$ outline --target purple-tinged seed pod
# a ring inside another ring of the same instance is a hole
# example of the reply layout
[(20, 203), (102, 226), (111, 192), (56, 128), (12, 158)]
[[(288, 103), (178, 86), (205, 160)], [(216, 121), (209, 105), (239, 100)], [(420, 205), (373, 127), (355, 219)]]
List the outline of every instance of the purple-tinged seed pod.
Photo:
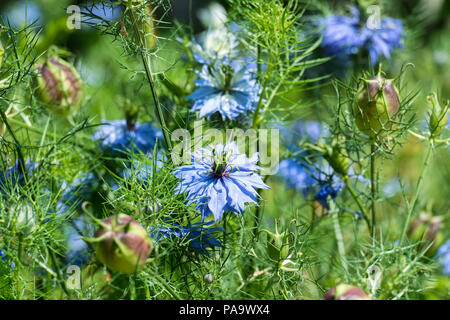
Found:
[(323, 297), (324, 300), (371, 300), (371, 298), (361, 289), (355, 286), (350, 285), (346, 284), (340, 284), (334, 287), (333, 287), (327, 291)]
[(391, 128), (393, 119), (400, 108), (400, 103), (398, 91), (391, 80), (378, 75), (378, 76), (364, 80), (364, 84), (360, 89), (358, 100), (353, 109), (356, 125), (363, 133), (372, 138), (383, 133), (383, 130), (388, 130)]
[(42, 103), (46, 104), (49, 109), (58, 114), (61, 114), (66, 116), (71, 115), (77, 112), (82, 98), (82, 84), (78, 74), (74, 67), (69, 63), (62, 59), (56, 56), (51, 56), (42, 63), (36, 66), (37, 75), (35, 79), (36, 89), (36, 96)]
[(95, 251), (98, 259), (108, 267), (113, 270), (126, 273), (133, 273), (141, 270), (144, 266), (152, 250), (152, 242), (147, 232), (139, 223), (129, 216), (124, 214), (110, 216), (102, 222), (103, 226), (95, 232)]

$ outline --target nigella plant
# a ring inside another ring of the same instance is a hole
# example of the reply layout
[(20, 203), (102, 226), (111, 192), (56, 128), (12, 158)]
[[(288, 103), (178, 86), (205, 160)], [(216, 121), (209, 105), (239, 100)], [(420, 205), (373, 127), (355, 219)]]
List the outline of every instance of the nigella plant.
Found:
[(197, 223), (187, 226), (180, 226), (179, 224), (175, 223), (168, 227), (159, 227), (150, 232), (151, 236), (158, 242), (167, 239), (178, 239), (183, 242), (187, 242), (190, 249), (194, 251), (195, 254), (209, 256), (209, 250), (213, 250), (217, 247), (222, 247), (222, 243), (217, 239), (214, 233), (222, 231), (222, 228), (209, 228), (212, 222), (207, 223)]
[(162, 131), (158, 129), (151, 123), (145, 123), (141, 124), (137, 122), (133, 123), (126, 120), (119, 120), (107, 121), (103, 120), (104, 125), (99, 128), (94, 134), (92, 138), (99, 143), (100, 148), (109, 155), (116, 156), (122, 154), (126, 151), (130, 151), (146, 153), (152, 152), (157, 140), (162, 140), (163, 136)]
[(194, 100), (193, 106), (193, 110), (199, 111), (199, 116), (210, 118), (214, 113), (219, 113), (223, 120), (227, 119), (234, 120), (240, 116), (248, 113), (254, 111), (257, 105), (261, 88), (256, 79), (252, 64), (243, 64), (240, 62), (230, 62), (226, 59), (214, 66), (204, 65), (201, 72), (197, 72), (199, 78), (196, 82), (198, 89), (186, 98)]
[(175, 169), (175, 176), (181, 180), (177, 187), (177, 191), (187, 193), (188, 204), (195, 203), (197, 208), (200, 212), (204, 220), (208, 215), (213, 214), (215, 220), (220, 221), (225, 212), (232, 212), (236, 214), (242, 214), (246, 203), (256, 203), (258, 196), (256, 189), (267, 189), (269, 188), (263, 181), (261, 177), (256, 171), (260, 169), (256, 164), (258, 160), (258, 155), (256, 152), (250, 159), (244, 154), (240, 154), (236, 142), (230, 142), (225, 145), (219, 144), (209, 149), (200, 149), (195, 152), (192, 157), (192, 164), (179, 167)]

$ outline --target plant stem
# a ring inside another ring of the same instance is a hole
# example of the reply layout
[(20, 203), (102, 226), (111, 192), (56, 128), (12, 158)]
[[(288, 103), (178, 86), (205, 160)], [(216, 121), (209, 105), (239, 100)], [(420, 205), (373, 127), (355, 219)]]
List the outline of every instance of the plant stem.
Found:
[(334, 228), (336, 238), (337, 242), (338, 250), (341, 260), (342, 264), (347, 276), (348, 272), (347, 259), (346, 259), (344, 242), (341, 229), (339, 222), (339, 216), (338, 211), (335, 206), (333, 201), (331, 201), (331, 213), (333, 218)]
[[(164, 139), (169, 152), (172, 148), (169, 132), (165, 121), (163, 113), (154, 85), (153, 76), (149, 59), (145, 52), (147, 49), (147, 43), (145, 40), (145, 32), (144, 32), (138, 28), (138, 21), (136, 17), (135, 12), (131, 9), (131, 15), (133, 19), (133, 25), (136, 33), (139, 35), (140, 47), (146, 50), (140, 50), (140, 53), (149, 85), (153, 100), (156, 111), (156, 115), (158, 119), (160, 125), (163, 132)], [(148, 113), (151, 114), (150, 110), (147, 108)]]
[(373, 239), (375, 239), (376, 235), (376, 187), (375, 166), (375, 161), (376, 163), (375, 155), (376, 147), (375, 142), (371, 143), (370, 165), (370, 169), (371, 191), (371, 199), (372, 197), (371, 208), (372, 218), (371, 231)]
[(53, 251), (50, 247), (49, 251), (50, 257), (52, 261), (52, 265), (53, 265), (56, 271), (58, 282), (63, 291), (67, 296), (70, 301), (71, 297), (71, 296), (66, 286), (66, 282), (64, 280), (60, 269)]
[(368, 218), (367, 213), (363, 205), (362, 204), (353, 188), (351, 187), (348, 181), (348, 177), (346, 177), (344, 178), (346, 187), (354, 199), (360, 210), (362, 214), (364, 219), (366, 222), (369, 229), (370, 231), (371, 229), (371, 224)]
[(420, 175), (418, 179), (416, 188), (412, 200), (408, 205), (408, 211), (407, 218), (404, 225), (400, 240), (400, 244), (402, 244), (408, 228), (414, 209), (419, 195), (423, 180), (424, 175), (429, 163), (432, 153), (433, 145), (430, 141), (430, 143), (428, 147), (424, 162)]

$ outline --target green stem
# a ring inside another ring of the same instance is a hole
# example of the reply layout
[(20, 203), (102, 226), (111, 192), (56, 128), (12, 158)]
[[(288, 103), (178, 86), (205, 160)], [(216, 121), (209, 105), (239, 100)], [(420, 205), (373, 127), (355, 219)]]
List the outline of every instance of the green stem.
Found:
[[(156, 111), (156, 115), (158, 119), (160, 125), (163, 132), (164, 139), (169, 152), (172, 148), (172, 146), (169, 133), (158, 97), (156, 93), (151, 66), (149, 59), (144, 50), (141, 50), (140, 53), (149, 85), (155, 107)], [(135, 14), (131, 9), (131, 15), (133, 19), (133, 25), (135, 29), (135, 32), (139, 35), (139, 39), (141, 48), (147, 49), (147, 45), (145, 39), (145, 35), (143, 31), (138, 29), (138, 22)], [(151, 114), (150, 110), (148, 108), (148, 113)]]
[(353, 188), (350, 185), (348, 181), (348, 177), (344, 178), (344, 179), (346, 186), (347, 189), (350, 193), (354, 199), (363, 216), (363, 217), (366, 222), (369, 229), (370, 231), (371, 229), (371, 224), (368, 218), (367, 212), (363, 205), (362, 204)]
[(405, 222), (401, 236), (400, 243), (401, 244), (403, 243), (411, 218), (418, 198), (423, 181), (423, 178), (426, 170), (429, 164), (431, 158), (433, 146), (433, 145), (430, 141), (427, 151), (422, 169), (422, 170), (418, 179), (416, 188), (412, 200), (408, 205), (408, 211), (407, 218)]
[(19, 165), (19, 170), (23, 175), (26, 182), (28, 179), (28, 173), (27, 171), (25, 162), (24, 157), (21, 150), (21, 146), (12, 129), (10, 125), (7, 117), (4, 111), (0, 108), (0, 116), (8, 131), (13, 139), (16, 146), (16, 150), (18, 155)]
[(53, 251), (51, 250), (53, 249), (49, 249), (50, 256), (52, 261), (52, 264), (55, 268), (58, 281), (59, 284), (63, 291), (67, 296), (70, 301), (71, 297), (71, 296), (66, 286), (66, 282), (64, 280), (60, 269)]
[(348, 268), (347, 261), (345, 253), (345, 249), (344, 242), (341, 229), (339, 222), (339, 219), (338, 210), (336, 210), (335, 206), (333, 201), (331, 201), (331, 212), (333, 219), (335, 235), (336, 237), (338, 249), (339, 254), (341, 259), (342, 265), (346, 273), (347, 276), (348, 272)]
[(375, 239), (376, 235), (376, 181), (375, 172), (376, 174), (375, 167), (376, 161), (375, 155), (376, 147), (375, 142), (372, 142), (371, 146), (370, 163), (370, 169), (371, 191), (371, 208), (372, 218), (371, 231), (373, 239)]
[(168, 291), (175, 299), (179, 300), (183, 300), (162, 277), (152, 270), (151, 272), (150, 272), (155, 279), (162, 285), (164, 289)]

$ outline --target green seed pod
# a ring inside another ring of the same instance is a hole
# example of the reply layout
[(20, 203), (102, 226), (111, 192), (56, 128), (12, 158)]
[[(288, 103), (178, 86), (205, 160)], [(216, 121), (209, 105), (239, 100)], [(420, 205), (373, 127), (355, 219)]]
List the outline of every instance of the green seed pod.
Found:
[(324, 300), (371, 300), (371, 298), (361, 289), (357, 287), (346, 284), (340, 284), (334, 287), (333, 287), (326, 292), (324, 296)]
[(449, 100), (446, 101), (442, 108), (439, 102), (435, 92), (427, 97), (428, 102), (432, 104), (432, 109), (429, 122), (429, 129), (432, 136), (435, 137), (439, 136), (446, 127), (449, 115)]
[(82, 97), (82, 85), (78, 73), (72, 65), (56, 56), (49, 57), (43, 63), (38, 65), (36, 68), (38, 74), (35, 80), (37, 98), (49, 107), (53, 112), (67, 116), (76, 113), (79, 107)]
[(103, 226), (95, 232), (95, 251), (98, 259), (108, 267), (113, 270), (126, 273), (133, 273), (141, 270), (144, 266), (152, 250), (152, 242), (146, 230), (136, 221), (129, 216), (124, 214), (110, 216), (102, 222)]
[(386, 79), (379, 75), (366, 80), (364, 79), (365, 85), (361, 87), (357, 102), (353, 109), (353, 113), (357, 127), (365, 134), (372, 138), (382, 133), (382, 130), (390, 129), (392, 123), (390, 121), (398, 111), (400, 107), (400, 103), (398, 91), (392, 82), (392, 80)]
[(416, 242), (422, 241), (418, 247), (419, 250), (421, 250), (429, 246), (429, 247), (425, 253), (428, 256), (433, 256), (444, 240), (441, 230), (442, 228), (442, 218), (437, 216), (433, 216), (428, 213), (421, 213), (416, 219), (412, 221), (409, 227), (407, 234), (410, 240)]
[(277, 261), (284, 260), (288, 257), (289, 253), (289, 239), (287, 231), (280, 233), (278, 231), (278, 224), (279, 223), (275, 222), (275, 231), (274, 233), (267, 230), (261, 230), (268, 234), (267, 251), (269, 256), (272, 260)]

